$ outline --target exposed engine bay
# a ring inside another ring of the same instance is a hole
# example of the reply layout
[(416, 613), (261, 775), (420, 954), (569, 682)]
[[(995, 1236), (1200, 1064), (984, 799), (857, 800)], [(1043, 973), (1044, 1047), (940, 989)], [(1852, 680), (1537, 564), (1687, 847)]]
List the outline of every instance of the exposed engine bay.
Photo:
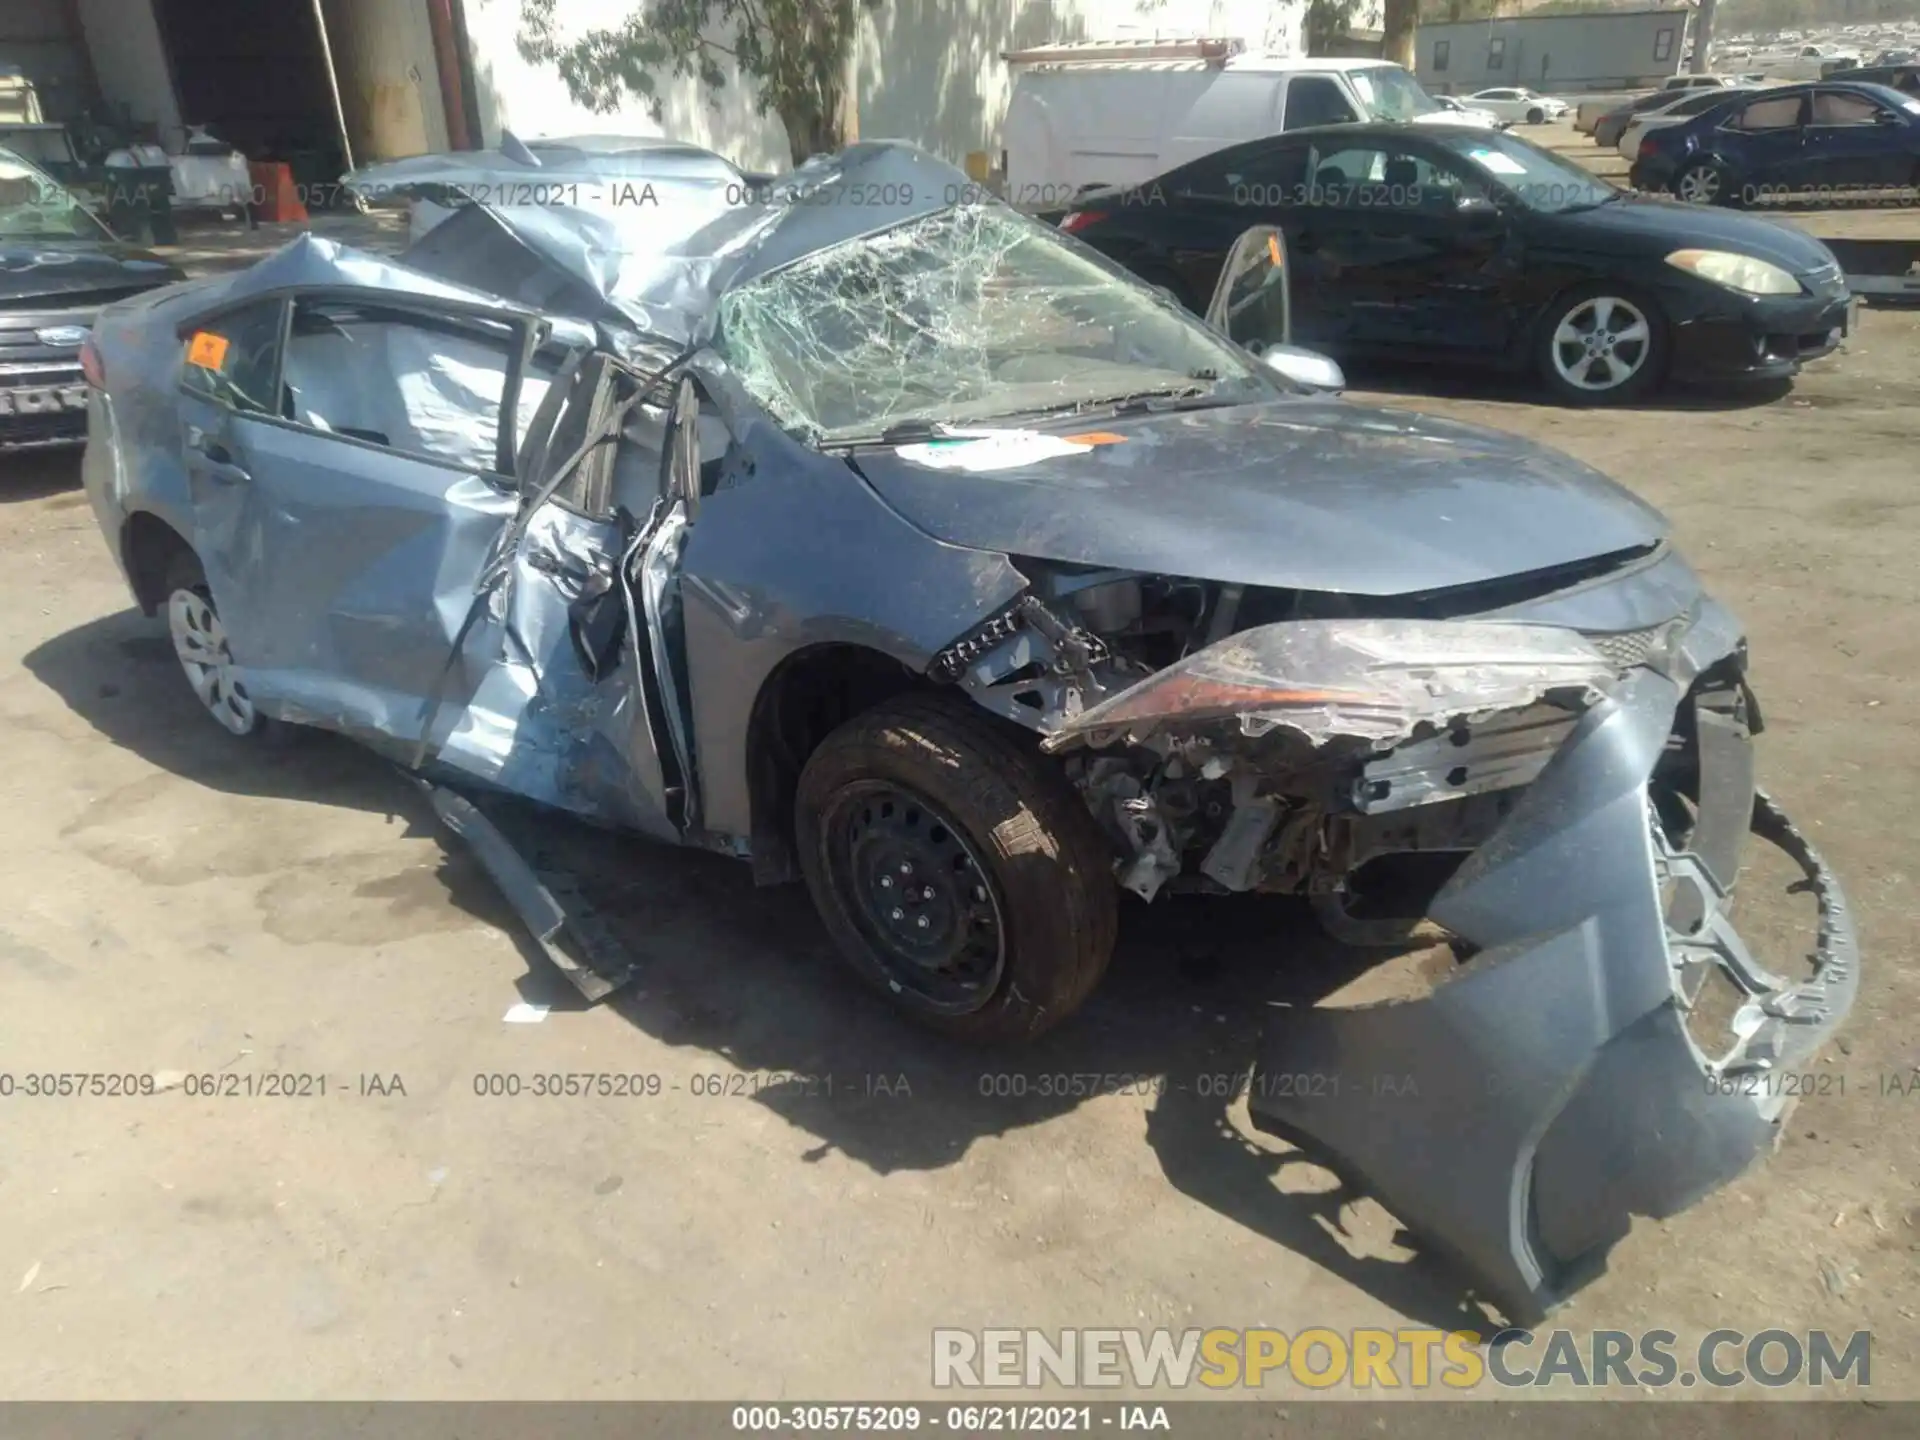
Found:
[[(1121, 885), (1146, 900), (1174, 891), (1306, 893), (1330, 931), (1357, 944), (1399, 936), (1419, 915), (1360, 917), (1373, 889), (1432, 894), (1460, 860), (1484, 843), (1589, 707), (1681, 627), (1596, 640), (1557, 626), (1449, 617), (1447, 610), (1485, 602), (1485, 595), (1375, 599), (1051, 567), (1030, 594), (936, 658), (930, 676), (959, 683), (988, 708), (1040, 732), (1114, 843)], [(1571, 583), (1564, 573), (1540, 577), (1535, 592)]]

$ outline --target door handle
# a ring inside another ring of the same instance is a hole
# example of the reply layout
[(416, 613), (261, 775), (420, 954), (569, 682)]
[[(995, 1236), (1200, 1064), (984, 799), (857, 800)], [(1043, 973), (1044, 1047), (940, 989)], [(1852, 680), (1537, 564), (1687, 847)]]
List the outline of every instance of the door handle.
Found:
[(231, 449), (199, 427), (189, 427), (186, 439), (187, 448), (202, 457), (205, 463), (199, 467), (210, 479), (225, 484), (241, 483), (250, 480), (249, 472), (235, 462)]

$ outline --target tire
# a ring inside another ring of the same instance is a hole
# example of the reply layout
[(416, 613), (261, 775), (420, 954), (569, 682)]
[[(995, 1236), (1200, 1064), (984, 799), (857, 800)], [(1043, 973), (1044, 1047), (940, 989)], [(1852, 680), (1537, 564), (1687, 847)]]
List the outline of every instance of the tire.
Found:
[[(1629, 402), (1663, 378), (1670, 348), (1667, 321), (1656, 303), (1634, 288), (1609, 282), (1583, 285), (1562, 293), (1542, 313), (1536, 338), (1535, 362), (1542, 379), (1562, 403), (1586, 406)], [(1596, 345), (1589, 338), (1597, 332), (1608, 338)]]
[(175, 653), (188, 687), (207, 714), (233, 737), (253, 744), (278, 740), (283, 728), (259, 713), (239, 676), (234, 674), (226, 634), (200, 561), (184, 549), (168, 564), (163, 607)]
[(1063, 1020), (1084, 1002), (1105, 971), (1118, 929), (1110, 847), (1081, 799), (1020, 732), (945, 695), (905, 695), (840, 725), (812, 753), (799, 780), (795, 809), (796, 852), (814, 902), (843, 957), (866, 982), (919, 1022), (964, 1040), (985, 1043), (1030, 1039)]
[(1539, 125), (1545, 122), (1544, 112), (1538, 108), (1532, 108), (1527, 112), (1526, 119), (1529, 125)]
[(1732, 182), (1723, 170), (1711, 161), (1702, 160), (1690, 164), (1675, 176), (1671, 186), (1672, 193), (1678, 199), (1695, 204), (1731, 206), (1733, 202)]

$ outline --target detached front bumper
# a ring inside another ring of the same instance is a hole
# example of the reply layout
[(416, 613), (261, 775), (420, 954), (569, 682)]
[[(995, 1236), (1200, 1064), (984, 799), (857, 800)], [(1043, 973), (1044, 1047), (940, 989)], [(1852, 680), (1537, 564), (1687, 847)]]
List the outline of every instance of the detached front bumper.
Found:
[[(1857, 942), (1839, 883), (1767, 797), (1755, 790), (1746, 727), (1689, 687), (1696, 664), (1684, 658), (1674, 677), (1639, 668), (1585, 715), (1489, 841), (1471, 856), (1430, 906), (1429, 916), (1478, 952), (1424, 998), (1359, 1008), (1287, 1007), (1272, 1012), (1251, 1091), (1252, 1119), (1376, 1194), (1411, 1230), (1456, 1259), (1513, 1324), (1532, 1324), (1600, 1270), (1635, 1214), (1664, 1218), (1732, 1178), (1774, 1143), (1790, 1103), (1778, 1086), (1752, 1080), (1800, 1063), (1828, 1038), (1850, 1008), (1858, 982)], [(1729, 922), (1727, 900), (1749, 833), (1794, 858), (1819, 902), (1818, 941), (1808, 977), (1790, 982), (1755, 963)], [(1674, 851), (1657, 819), (1650, 788), (1683, 704), (1690, 708), (1698, 797), (1688, 850)], [(1729, 1028), (1738, 1039), (1725, 1054), (1705, 1055), (1685, 1024), (1705, 971), (1717, 968), (1744, 996)]]

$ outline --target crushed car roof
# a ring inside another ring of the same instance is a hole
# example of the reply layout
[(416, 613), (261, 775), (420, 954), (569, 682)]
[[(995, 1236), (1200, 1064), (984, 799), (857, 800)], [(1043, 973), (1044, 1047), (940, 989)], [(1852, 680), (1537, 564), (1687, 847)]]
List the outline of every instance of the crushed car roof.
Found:
[(515, 250), (532, 251), (645, 332), (677, 344), (697, 343), (710, 335), (717, 301), (725, 292), (821, 250), (952, 207), (981, 193), (964, 172), (906, 144), (870, 141), (810, 162), (785, 175), (754, 186), (654, 178), (634, 180), (634, 189), (611, 192), (593, 206), (476, 204), (463, 207), (401, 257), (405, 267), (473, 291), (494, 295), (522, 293), (526, 257)]

